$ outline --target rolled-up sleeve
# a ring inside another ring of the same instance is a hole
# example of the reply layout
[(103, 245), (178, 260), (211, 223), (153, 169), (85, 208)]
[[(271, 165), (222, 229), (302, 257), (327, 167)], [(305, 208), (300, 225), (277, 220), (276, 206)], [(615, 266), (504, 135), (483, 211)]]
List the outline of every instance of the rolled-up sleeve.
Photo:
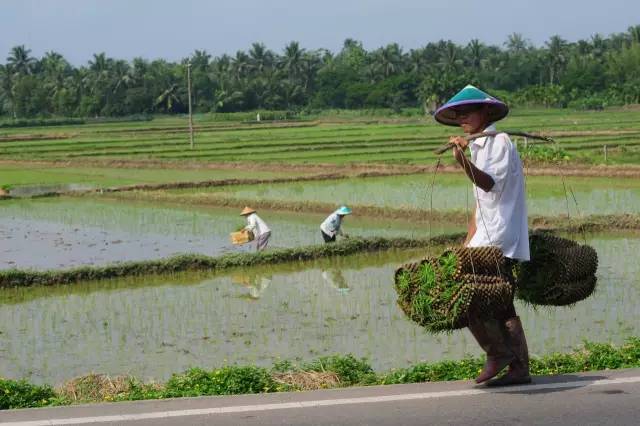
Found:
[(491, 144), (490, 150), (487, 157), (487, 162), (483, 171), (484, 171), (492, 177), (494, 184), (490, 192), (498, 193), (501, 192), (510, 169), (511, 147), (511, 142), (506, 134), (500, 134), (496, 136)]

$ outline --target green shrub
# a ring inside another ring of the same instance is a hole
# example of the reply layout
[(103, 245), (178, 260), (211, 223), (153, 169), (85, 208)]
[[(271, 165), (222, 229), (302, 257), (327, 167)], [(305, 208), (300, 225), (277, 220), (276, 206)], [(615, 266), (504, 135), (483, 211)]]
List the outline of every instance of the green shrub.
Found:
[(566, 150), (556, 146), (545, 145), (529, 144), (529, 145), (521, 148), (521, 155), (523, 159), (531, 160), (536, 162), (551, 163), (567, 161), (571, 159), (571, 157)]
[(372, 368), (364, 358), (360, 359), (355, 358), (352, 354), (344, 356), (336, 355), (332, 356), (322, 357), (310, 363), (305, 364), (300, 368), (307, 371), (328, 372), (332, 372), (337, 374), (342, 384), (346, 386), (358, 384), (363, 385), (372, 384), (376, 382), (376, 375)]
[(208, 371), (198, 368), (193, 368), (182, 374), (174, 374), (167, 383), (164, 392), (164, 397), (183, 397), (209, 395), (223, 395), (273, 392), (277, 390), (277, 385), (267, 369), (251, 366), (230, 366), (219, 369)]
[(474, 378), (478, 373), (482, 367), (483, 363), (481, 359), (477, 358), (466, 358), (459, 361), (445, 361), (431, 364), (429, 363), (421, 363), (408, 368), (396, 370), (380, 378), (380, 384), (396, 384), (426, 382), (454, 380), (464, 380)]
[(0, 379), (0, 409), (28, 408), (33, 407), (40, 407), (49, 405), (54, 402), (57, 397), (54, 391), (51, 387), (46, 385), (42, 386), (33, 385), (23, 380), (18, 381), (5, 379)]

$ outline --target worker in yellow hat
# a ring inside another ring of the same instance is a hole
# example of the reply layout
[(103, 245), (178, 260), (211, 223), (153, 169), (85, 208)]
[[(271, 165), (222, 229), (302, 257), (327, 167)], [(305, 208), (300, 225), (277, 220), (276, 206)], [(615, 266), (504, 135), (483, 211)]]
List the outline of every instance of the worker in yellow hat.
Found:
[(240, 214), (241, 216), (245, 216), (247, 220), (247, 225), (244, 229), (252, 232), (256, 241), (256, 250), (261, 251), (265, 249), (271, 236), (271, 230), (263, 220), (257, 215), (256, 210), (249, 207), (245, 207)]

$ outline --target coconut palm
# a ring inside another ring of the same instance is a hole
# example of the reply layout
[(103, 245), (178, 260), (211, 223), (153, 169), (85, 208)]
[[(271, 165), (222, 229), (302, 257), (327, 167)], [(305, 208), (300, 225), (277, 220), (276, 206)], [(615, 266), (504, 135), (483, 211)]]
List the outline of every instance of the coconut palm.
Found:
[(93, 54), (93, 59), (89, 61), (89, 68), (92, 72), (96, 73), (100, 73), (107, 72), (110, 66), (112, 60), (106, 57), (106, 53), (102, 52), (98, 54)]
[(13, 93), (14, 73), (10, 65), (4, 65), (0, 64), (0, 114), (3, 108), (11, 112), (11, 115), (15, 118), (16, 116)]
[(191, 64), (193, 70), (207, 70), (211, 59), (211, 55), (204, 50), (195, 50), (190, 59)]
[(422, 75), (425, 71), (428, 65), (428, 62), (425, 53), (426, 53), (424, 48), (417, 49), (411, 49), (409, 53), (408, 62), (408, 70), (412, 73), (418, 75)]
[(632, 43), (640, 44), (640, 25), (634, 25), (636, 26), (631, 26), (628, 28), (628, 32)]
[(167, 89), (162, 92), (157, 98), (155, 102), (155, 107), (164, 112), (175, 112), (182, 107), (182, 103), (177, 93), (178, 92), (178, 88), (177, 84), (173, 84)]
[(470, 66), (476, 70), (478, 70), (481, 68), (484, 57), (485, 47), (478, 39), (472, 39), (466, 47), (466, 51), (469, 63)]
[(505, 45), (510, 52), (515, 53), (519, 53), (524, 51), (529, 48), (529, 42), (525, 39), (523, 35), (519, 33), (513, 33), (508, 36)]
[(232, 69), (232, 74), (236, 82), (243, 80), (247, 77), (251, 68), (250, 63), (250, 59), (248, 55), (243, 51), (238, 51), (235, 56), (232, 60), (232, 64), (231, 71)]
[(376, 51), (375, 56), (379, 64), (385, 79), (400, 72), (402, 68), (404, 56), (401, 47), (396, 43), (392, 43)]
[(36, 59), (30, 56), (31, 50), (26, 48), (23, 44), (12, 48), (8, 57), (7, 58), (7, 63), (10, 67), (13, 72), (23, 75), (31, 74), (34, 70), (36, 65)]
[(258, 75), (262, 74), (273, 66), (274, 62), (274, 53), (268, 50), (264, 44), (256, 42), (252, 44), (251, 48), (249, 51), (250, 63), (253, 73)]
[(567, 60), (567, 54), (566, 50), (567, 46), (567, 42), (558, 35), (554, 35), (545, 43), (547, 48), (547, 62), (550, 84), (554, 84), (558, 79), (558, 77), (563, 68), (566, 64)]
[(456, 70), (458, 66), (462, 64), (459, 53), (458, 48), (453, 42), (449, 40), (450, 41), (442, 41), (438, 44), (440, 56), (439, 64), (444, 71), (449, 72)]
[(297, 81), (300, 75), (303, 57), (305, 50), (300, 48), (298, 41), (292, 41), (285, 47), (283, 56), (281, 59), (281, 66), (291, 80)]

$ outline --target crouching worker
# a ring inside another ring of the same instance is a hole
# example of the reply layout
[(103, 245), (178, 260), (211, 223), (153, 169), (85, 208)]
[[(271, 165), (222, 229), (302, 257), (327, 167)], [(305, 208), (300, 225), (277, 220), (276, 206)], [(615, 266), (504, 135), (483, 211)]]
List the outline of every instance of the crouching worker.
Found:
[(247, 221), (247, 225), (244, 229), (252, 232), (256, 241), (256, 250), (261, 251), (265, 249), (271, 236), (271, 230), (263, 220), (259, 217), (254, 209), (245, 206), (240, 215), (246, 217)]
[[(469, 142), (463, 137), (451, 137), (449, 142), (453, 145), (453, 156), (472, 182), (475, 199), (475, 210), (470, 220), (465, 245), (469, 247), (496, 246), (500, 248), (507, 260), (509, 274), (514, 262), (529, 260), (529, 249), (527, 215), (522, 164), (516, 147), (505, 132), (493, 136), (482, 137)], [(469, 317), (469, 330), (487, 355), (487, 360), (476, 382), (496, 386), (530, 383), (528, 348), (521, 322), (515, 311), (513, 300), (505, 307), (503, 316), (485, 321)], [(442, 124), (461, 127), (465, 134), (471, 134), (496, 130), (494, 123), (505, 117), (509, 111), (506, 104), (469, 84), (435, 112), (435, 119)], [(504, 376), (493, 380), (507, 365), (509, 369)], [(471, 160), (467, 156), (467, 150), (471, 155)]]
[(342, 231), (341, 228), (342, 222), (345, 216), (349, 215), (352, 213), (351, 209), (346, 206), (342, 206), (331, 214), (324, 220), (320, 226), (321, 232), (322, 237), (325, 243), (335, 242), (338, 234), (342, 236), (347, 237)]

